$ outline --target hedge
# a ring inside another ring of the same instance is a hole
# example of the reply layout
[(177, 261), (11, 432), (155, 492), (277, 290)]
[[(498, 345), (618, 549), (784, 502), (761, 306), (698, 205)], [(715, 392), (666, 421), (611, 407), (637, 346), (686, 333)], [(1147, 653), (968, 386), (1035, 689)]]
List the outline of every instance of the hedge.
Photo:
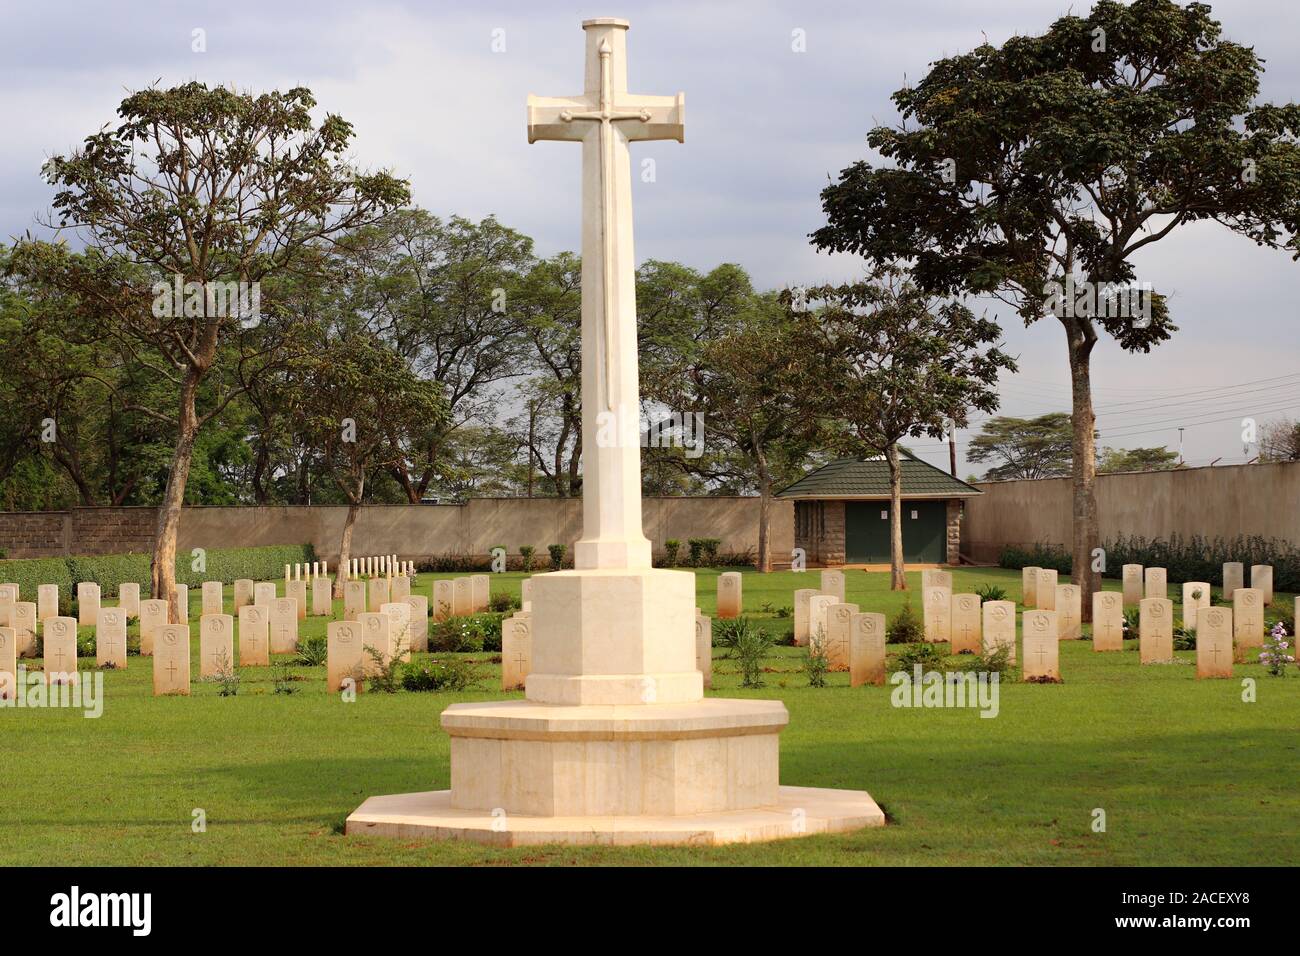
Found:
[[(1102, 544), (1105, 554), (1105, 577), (1121, 578), (1124, 563), (1166, 568), (1168, 583), (1203, 581), (1219, 587), (1222, 583), (1222, 567), (1225, 562), (1241, 561), (1247, 576), (1252, 565), (1267, 564), (1273, 567), (1275, 590), (1291, 593), (1300, 592), (1300, 548), (1285, 540), (1241, 535), (1234, 539), (1172, 536), (1168, 539), (1149, 539), (1122, 536)], [(1040, 544), (1028, 549), (1009, 547), (1002, 549), (999, 560), (1000, 567), (1016, 569), (1031, 565), (1055, 570), (1063, 574), (1070, 574), (1072, 562), (1070, 553), (1060, 546)]]
[[(18, 583), (23, 600), (35, 601), (38, 585), (55, 583), (60, 587), (61, 608), (75, 596), (76, 585), (81, 582), (98, 582), (103, 598), (116, 597), (121, 583), (136, 582), (141, 585), (142, 597), (149, 593), (151, 583), (150, 554), (122, 554), (93, 557), (82, 556), (63, 558), (0, 560), (0, 582)], [(285, 564), (308, 563), (317, 560), (311, 544), (254, 548), (210, 549), (205, 553), (206, 568), (200, 572), (192, 569), (194, 558), (188, 551), (177, 555), (176, 581), (198, 588), (205, 581), (219, 580), (228, 585), (241, 577), (257, 581), (278, 580), (282, 577)]]

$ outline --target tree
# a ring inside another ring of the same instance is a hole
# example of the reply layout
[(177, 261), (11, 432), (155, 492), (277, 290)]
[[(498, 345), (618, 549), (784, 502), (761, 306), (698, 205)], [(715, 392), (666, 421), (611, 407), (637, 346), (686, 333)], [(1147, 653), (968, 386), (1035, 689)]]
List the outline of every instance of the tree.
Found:
[(678, 347), (661, 350), (668, 357), (648, 379), (647, 395), (673, 411), (680, 423), (683, 416), (702, 415), (706, 447), (690, 450), (674, 448), (671, 455), (656, 458), (691, 474), (728, 483), (733, 490), (757, 490), (760, 500), (756, 568), (763, 573), (772, 570), (771, 533), (771, 505), (774, 487), (791, 479), (819, 435), (819, 423), (808, 382), (817, 374), (799, 335), (798, 324), (771, 295), (755, 295), (751, 289), (722, 314), (699, 313), (699, 324), (678, 338)]
[(1289, 461), (1300, 461), (1300, 421), (1284, 418), (1266, 423), (1260, 430), (1260, 460), (1268, 462)]
[[(315, 126), (310, 113), (316, 102), (307, 88), (256, 95), (192, 82), (168, 90), (153, 88), (130, 94), (118, 108), (122, 121), (88, 137), (80, 150), (50, 158), (42, 173), (58, 190), (53, 203), (59, 229), (77, 229), (87, 244), (85, 256), (73, 256), (63, 247), (25, 241), (15, 252), (16, 263), (60, 291), (78, 296), (82, 310), (98, 314), (106, 336), (177, 390), (176, 414), (141, 407), (134, 409), (169, 422), (176, 430), (166, 485), (158, 511), (152, 567), (152, 593), (175, 604), (175, 551), (180, 512), (200, 430), (241, 392), (232, 367), (277, 354), (283, 332), (257, 301), (260, 282), (294, 266), (301, 251), (371, 222), (409, 199), (406, 183), (385, 172), (361, 174), (344, 160), (353, 134), (351, 124), (331, 113)], [(214, 386), (204, 401), (204, 386)]]
[(535, 265), (521, 283), (514, 307), (522, 313), (524, 327), (534, 349), (533, 367), (537, 374), (521, 388), (522, 397), (531, 417), (525, 432), (530, 466), (540, 470), (558, 497), (576, 496), (581, 488), (580, 466), (582, 450), (581, 407), (581, 380), (582, 370), (580, 258), (570, 253), (563, 253)]
[(1137, 288), (1133, 255), (1188, 223), (1213, 219), (1269, 248), (1285, 245), (1300, 256), (1300, 146), (1300, 107), (1255, 104), (1262, 63), (1250, 48), (1225, 40), (1205, 4), (1181, 7), (1167, 0), (1098, 0), (1087, 17), (1062, 16), (1041, 36), (1014, 36), (999, 48), (985, 43), (970, 53), (938, 60), (919, 83), (893, 94), (905, 126), (871, 130), (867, 143), (894, 165), (877, 169), (857, 161), (821, 194), (828, 224), (812, 236), (822, 250), (860, 253), (873, 262), (911, 261), (918, 284), (932, 293), (991, 293), (1012, 304), (1027, 325), (1054, 314), (1065, 330), (1072, 384), (1073, 450), (1073, 581), (1082, 587), (1085, 620), (1099, 580), (1092, 563), (1099, 540), (1094, 482), (1095, 447), (1090, 365), (1094, 347), (1104, 332), (1129, 351), (1148, 351), (1174, 333), (1162, 295)]
[(524, 314), (518, 299), (518, 285), (535, 263), (531, 239), (489, 217), (478, 223), (456, 216), (445, 221), (423, 209), (397, 210), (379, 223), (346, 238), (339, 250), (354, 277), (349, 290), (354, 306), (423, 377), (441, 383), (450, 414), (441, 427), (413, 435), (409, 452), (389, 468), (412, 504), (420, 501), (445, 467), (440, 458), (450, 451), (454, 432), (472, 422), (489, 425), (501, 403), (501, 382), (521, 375), (528, 361)]
[[(319, 452), (323, 469), (346, 499), (348, 511), (340, 541), (338, 568), (345, 568), (350, 557), (352, 533), (372, 475), (390, 467), (403, 453), (405, 440), (431, 423), (445, 423), (448, 411), (439, 384), (422, 379), (411, 370), (404, 359), (368, 329), (322, 325), (310, 333), (314, 341), (290, 367), (287, 394), (293, 396), (290, 410), (295, 426)], [(343, 574), (336, 578), (335, 596), (342, 595)]]
[(1047, 414), (1030, 419), (999, 416), (984, 422), (979, 433), (970, 441), (966, 458), (973, 463), (1000, 462), (987, 470), (983, 480), (1034, 479), (1065, 476), (1071, 474), (1073, 434), (1070, 414), (1061, 412)]
[(884, 268), (862, 283), (807, 290), (809, 303), (822, 303), (813, 317), (810, 353), (817, 354), (820, 375), (809, 380), (809, 388), (817, 388), (824, 415), (836, 421), (839, 447), (849, 455), (884, 454), (890, 472), (891, 590), (905, 590), (902, 530), (900, 441), (906, 437), (943, 437), (949, 425), (966, 427), (971, 408), (990, 413), (999, 405), (994, 386), (1001, 370), (1015, 371), (1015, 362), (992, 344), (1000, 339), (1000, 327), (991, 320), (976, 317), (960, 303), (935, 299), (907, 280), (901, 270)]
[(1119, 449), (1104, 447), (1100, 455), (1097, 467), (1098, 474), (1125, 472), (1171, 470), (1178, 466), (1178, 454), (1164, 447), (1151, 447), (1128, 449)]

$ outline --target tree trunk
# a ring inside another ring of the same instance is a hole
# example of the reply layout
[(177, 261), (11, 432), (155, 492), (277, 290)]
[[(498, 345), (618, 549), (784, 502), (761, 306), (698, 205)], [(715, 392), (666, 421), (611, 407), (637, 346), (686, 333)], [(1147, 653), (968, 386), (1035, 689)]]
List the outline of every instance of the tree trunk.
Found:
[(297, 494), (300, 504), (304, 506), (310, 506), (310, 491), (309, 456), (305, 451), (299, 463), (297, 481), (298, 489)]
[(565, 418), (554, 450), (553, 469), (556, 496), (560, 498), (568, 497), (568, 491), (564, 479), (564, 458), (563, 453), (568, 439), (570, 427), (569, 419)]
[(889, 468), (890, 480), (890, 512), (891, 590), (908, 590), (904, 573), (904, 560), (902, 530), (901, 483), (901, 464), (897, 444), (892, 442), (886, 449), (886, 456)]
[(82, 472), (80, 465), (79, 457), (74, 450), (61, 451), (57, 443), (52, 450), (52, 455), (55, 460), (69, 476), (78, 490), (81, 505), (85, 507), (92, 507), (97, 506), (98, 502), (94, 493), (87, 482)]
[(771, 525), (771, 494), (772, 482), (764, 458), (760, 455), (757, 460), (760, 497), (760, 506), (758, 540), (757, 571), (768, 574), (772, 569), (770, 525)]
[(580, 418), (575, 417), (571, 428), (575, 436), (573, 448), (568, 465), (568, 493), (570, 497), (576, 497), (582, 493), (583, 483), (580, 467), (582, 455), (582, 434)]
[(1092, 565), (1094, 552), (1100, 547), (1095, 486), (1096, 455), (1095, 446), (1095, 421), (1090, 386), (1090, 356), (1095, 339), (1079, 330), (1067, 327), (1071, 373), (1073, 429), (1072, 454), (1073, 489), (1072, 571), (1071, 581), (1081, 589), (1081, 619), (1088, 623), (1092, 617), (1092, 595), (1099, 587), (1099, 576), (1094, 573)]
[(344, 571), (348, 567), (354, 526), (360, 507), (359, 498), (355, 501), (349, 500), (348, 511), (342, 533), (334, 587), (334, 598), (343, 598), (344, 580)]
[(265, 477), (269, 469), (270, 452), (266, 440), (259, 441), (252, 476), (255, 503), (260, 506), (264, 506), (267, 502), (269, 496), (265, 485)]
[(198, 428), (195, 404), (200, 375), (192, 368), (186, 372), (181, 388), (177, 438), (167, 484), (158, 511), (151, 571), (151, 591), (153, 599), (162, 599), (168, 602), (170, 620), (181, 623), (175, 585), (175, 569), (177, 538), (182, 506)]

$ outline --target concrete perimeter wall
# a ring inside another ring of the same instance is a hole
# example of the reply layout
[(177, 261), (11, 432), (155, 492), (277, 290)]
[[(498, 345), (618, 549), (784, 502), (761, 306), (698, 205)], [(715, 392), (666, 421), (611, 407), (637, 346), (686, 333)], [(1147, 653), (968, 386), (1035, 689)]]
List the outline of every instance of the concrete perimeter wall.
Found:
[[(379, 505), (363, 507), (354, 529), (352, 552), (356, 556), (396, 553), (403, 559), (421, 560), (448, 554), (486, 556), (495, 545), (505, 546), (510, 554), (517, 554), (520, 545), (534, 545), (539, 560), (546, 560), (546, 546), (557, 542), (572, 546), (582, 532), (581, 499), (529, 499), (475, 499), (464, 505)], [(66, 512), (0, 513), (0, 546), (10, 558), (50, 557), (150, 551), (156, 515), (153, 508), (77, 508)], [(330, 506), (282, 507), (196, 507), (183, 510), (178, 546), (180, 553), (196, 547), (227, 548), (310, 543), (326, 560), (336, 561), (347, 508)], [(757, 551), (759, 500), (751, 497), (644, 498), (642, 524), (658, 555), (666, 538), (678, 538), (684, 545), (690, 537), (719, 537), (721, 552)], [(772, 501), (773, 556), (777, 562), (788, 562), (793, 543), (793, 507), (789, 501)]]
[[(1121, 535), (1165, 539), (1172, 535), (1234, 538), (1240, 534), (1300, 542), (1300, 462), (1197, 468), (1098, 476), (1096, 483), (1101, 540), (1106, 541)], [(1072, 506), (1070, 478), (978, 483), (984, 495), (968, 500), (962, 527), (962, 553), (978, 562), (995, 562), (1003, 546), (1045, 543), (1068, 547), (1072, 536)]]

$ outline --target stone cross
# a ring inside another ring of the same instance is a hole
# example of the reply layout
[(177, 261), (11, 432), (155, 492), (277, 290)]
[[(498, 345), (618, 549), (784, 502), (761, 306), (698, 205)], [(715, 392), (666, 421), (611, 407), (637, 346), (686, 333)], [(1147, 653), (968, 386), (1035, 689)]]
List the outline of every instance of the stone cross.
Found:
[(639, 427), (624, 435), (623, 417), (635, 420), (639, 407), (636, 338), (636, 314), (629, 142), (668, 139), (684, 142), (684, 93), (673, 96), (633, 95), (627, 91), (626, 20), (604, 18), (583, 21), (586, 40), (584, 91), (578, 97), (527, 97), (528, 139), (580, 142), (582, 146), (582, 300), (583, 394), (591, 402), (588, 407), (616, 414), (617, 440), (609, 441), (606, 416), (585, 413), (582, 420), (584, 459), (583, 536), (574, 546), (575, 569), (651, 567), (651, 545), (642, 530)]

